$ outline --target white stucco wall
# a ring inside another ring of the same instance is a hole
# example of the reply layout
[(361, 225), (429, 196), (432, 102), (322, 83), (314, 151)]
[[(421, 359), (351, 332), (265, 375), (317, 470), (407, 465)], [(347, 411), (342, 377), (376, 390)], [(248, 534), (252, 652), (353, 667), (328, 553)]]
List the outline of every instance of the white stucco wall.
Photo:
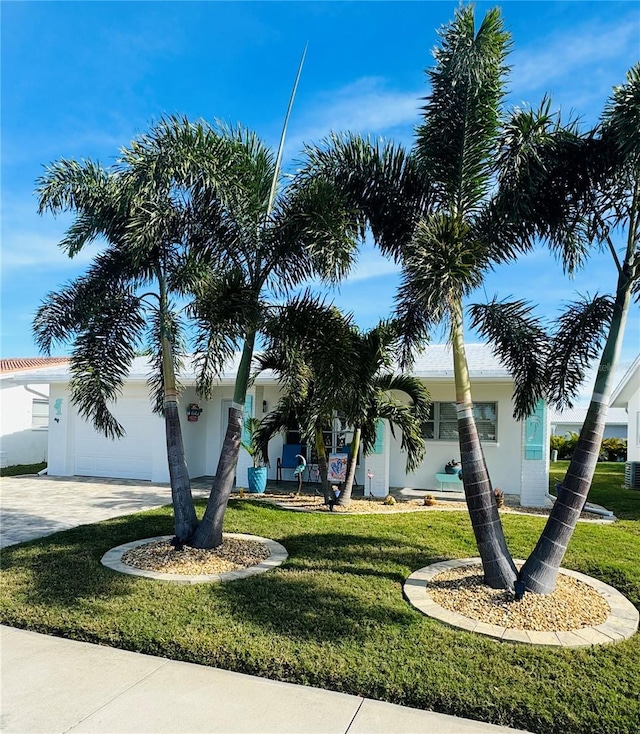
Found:
[[(511, 397), (511, 385), (503, 383), (476, 383), (473, 387), (473, 399), (477, 402), (497, 402), (497, 442), (483, 442), (484, 454), (492, 481), (494, 487), (500, 487), (506, 494), (519, 494), (521, 470), (521, 426), (512, 416)], [(406, 455), (400, 451), (401, 442), (400, 435), (396, 432), (397, 438), (390, 437), (391, 449), (390, 486), (437, 490), (439, 486), (434, 474), (443, 472), (447, 462), (452, 459), (460, 460), (458, 440), (427, 440), (425, 458), (420, 468), (414, 473), (407, 474), (405, 469)], [(429, 383), (429, 388), (433, 402), (452, 402), (456, 400), (453, 383)]]
[(627, 456), (628, 461), (640, 461), (640, 388), (630, 396), (627, 408), (628, 414), (628, 433)]
[[(48, 440), (47, 435), (47, 429), (32, 429), (32, 410), (33, 400), (41, 397), (28, 391), (26, 386), (15, 384), (10, 376), (0, 380), (0, 466), (5, 467), (20, 464), (27, 464), (38, 463), (46, 460)], [(33, 389), (45, 396), (49, 393), (49, 385), (36, 385)]]

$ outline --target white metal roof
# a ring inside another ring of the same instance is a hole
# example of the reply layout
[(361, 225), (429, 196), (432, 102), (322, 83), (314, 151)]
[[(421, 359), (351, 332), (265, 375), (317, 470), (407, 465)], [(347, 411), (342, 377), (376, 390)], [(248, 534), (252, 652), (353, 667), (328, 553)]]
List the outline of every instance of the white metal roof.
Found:
[[(550, 421), (552, 425), (565, 424), (577, 424), (582, 425), (586, 417), (588, 407), (579, 407), (560, 411), (554, 410), (550, 410)], [(625, 408), (614, 408), (610, 407), (607, 414), (606, 425), (627, 425), (627, 414)]]
[[(412, 373), (416, 376), (435, 381), (449, 381), (453, 379), (453, 363), (450, 345), (437, 344), (428, 346), (416, 360)], [(511, 382), (511, 378), (507, 370), (494, 355), (490, 346), (486, 344), (469, 344), (465, 346), (471, 377), (479, 381)], [(18, 373), (13, 377), (18, 383), (67, 383), (71, 374), (67, 363), (36, 370), (30, 370), (26, 373)], [(128, 379), (132, 382), (146, 382), (151, 371), (150, 360), (146, 357), (138, 357), (133, 360)], [(237, 353), (229, 364), (218, 382), (222, 384), (234, 383), (241, 354)], [(195, 383), (195, 369), (190, 358), (185, 361), (185, 367), (180, 376), (181, 383), (187, 387)], [(274, 383), (278, 380), (272, 371), (266, 371), (257, 378), (258, 383)]]

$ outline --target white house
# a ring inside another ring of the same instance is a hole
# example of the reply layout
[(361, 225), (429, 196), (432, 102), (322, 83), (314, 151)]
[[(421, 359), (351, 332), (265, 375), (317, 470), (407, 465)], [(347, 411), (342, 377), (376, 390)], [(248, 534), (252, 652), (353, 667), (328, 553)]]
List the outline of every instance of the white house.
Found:
[[(572, 432), (579, 434), (585, 421), (588, 407), (578, 407), (561, 411), (550, 410), (551, 435), (564, 436)], [(627, 439), (627, 414), (624, 407), (610, 407), (608, 411), (604, 429), (603, 438), (612, 438)]]
[[(49, 435), (49, 474), (57, 476), (79, 475), (130, 478), (166, 482), (168, 475), (163, 421), (151, 412), (147, 383), (149, 367), (146, 358), (137, 358), (134, 363), (121, 396), (112, 410), (127, 431), (124, 439), (112, 441), (99, 434), (83, 419), (69, 399), (69, 370), (66, 364), (39, 371), (37, 378), (41, 384), (50, 386), (51, 416)], [(512, 381), (507, 371), (496, 359), (487, 345), (471, 344), (467, 348), (478, 425), (488, 466), (493, 482), (507, 493), (519, 495), (523, 505), (544, 506), (548, 487), (548, 422), (546, 406), (541, 403), (533, 416), (522, 422), (515, 421), (512, 414)], [(444, 345), (431, 345), (415, 363), (414, 374), (424, 380), (433, 400), (432, 419), (425, 428), (427, 451), (424, 462), (415, 473), (407, 475), (399, 440), (394, 438), (389, 427), (381, 422), (374, 452), (363, 460), (357, 471), (357, 480), (361, 485), (369, 472), (373, 476), (365, 482), (375, 496), (385, 496), (390, 486), (437, 490), (439, 484), (435, 477), (450, 459), (459, 457), (454, 406), (455, 397), (451, 349)], [(220, 377), (211, 400), (199, 400), (194, 387), (195, 375), (189, 368), (179, 377), (185, 388), (181, 396), (181, 417), (186, 455), (192, 478), (215, 474), (233, 391), (237, 363)], [(278, 400), (279, 388), (275, 374), (265, 372), (259, 376), (250, 391), (246, 407), (247, 415), (262, 417)], [(270, 444), (270, 479), (276, 479), (276, 459), (281, 457), (287, 437), (279, 435)], [(237, 485), (246, 486), (246, 470), (250, 463), (249, 455), (241, 449), (237, 472)], [(198, 420), (188, 420), (187, 411), (193, 403), (203, 410)], [(292, 468), (282, 468), (283, 479), (292, 479)], [(335, 446), (338, 435), (326, 437)], [(289, 436), (289, 443), (297, 443), (295, 437)]]
[(611, 408), (617, 408), (626, 410), (628, 431), (627, 438), (627, 458), (629, 462), (640, 462), (640, 354), (632, 364), (612, 393), (610, 404)]
[[(68, 360), (61, 358), (26, 358), (22, 359), (4, 359), (0, 361), (0, 467), (5, 467), (20, 464), (33, 464), (47, 460), (49, 396), (49, 385), (37, 379), (32, 383), (31, 378), (35, 376), (38, 368), (64, 364)], [(16, 380), (18, 376), (22, 377), (20, 383)]]

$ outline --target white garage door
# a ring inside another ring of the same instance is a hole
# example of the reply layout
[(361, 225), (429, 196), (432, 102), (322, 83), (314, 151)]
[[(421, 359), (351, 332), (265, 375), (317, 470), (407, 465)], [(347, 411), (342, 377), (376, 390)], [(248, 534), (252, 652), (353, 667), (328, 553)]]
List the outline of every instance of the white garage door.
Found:
[(151, 412), (151, 406), (148, 399), (136, 399), (128, 398), (119, 403), (112, 412), (126, 431), (126, 435), (120, 439), (112, 440), (96, 432), (91, 425), (77, 417), (75, 436), (75, 474), (83, 476), (126, 478), (150, 480), (152, 475), (153, 437), (155, 433), (153, 426), (154, 417)]

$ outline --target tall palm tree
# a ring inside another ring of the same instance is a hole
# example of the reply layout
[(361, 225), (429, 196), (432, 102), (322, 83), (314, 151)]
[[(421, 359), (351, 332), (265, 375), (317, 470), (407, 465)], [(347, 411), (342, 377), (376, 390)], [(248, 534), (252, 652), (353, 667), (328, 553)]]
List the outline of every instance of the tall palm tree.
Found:
[(379, 248), (402, 264), (402, 281), (397, 300), (397, 309), (407, 335), (404, 357), (408, 360), (410, 348), (425, 342), (434, 325), (446, 324), (452, 346), (461, 458), (465, 493), (478, 548), (483, 563), (485, 583), (493, 587), (512, 588), (518, 575), (506, 544), (474, 418), (470, 382), (464, 344), (463, 299), (480, 285), (486, 272), (497, 264), (509, 261), (529, 245), (519, 229), (495, 207), (495, 164), (501, 125), (501, 105), (505, 90), (506, 56), (510, 43), (497, 8), (488, 12), (476, 30), (473, 7), (457, 9), (454, 21), (440, 31), (441, 43), (435, 52), (436, 66), (427, 72), (431, 86), (413, 148), (407, 153), (397, 145), (375, 143), (353, 136), (333, 137), (322, 149), (308, 149), (307, 177), (340, 181), (343, 195), (364, 214)]
[(138, 142), (139, 168), (163, 181), (168, 177), (186, 190), (194, 224), (189, 232), (191, 265), (195, 276), (186, 286), (194, 295), (192, 314), (198, 323), (197, 358), (198, 390), (209, 395), (225, 359), (238, 347), (241, 351), (229, 420), (215, 477), (203, 519), (190, 541), (195, 547), (210, 548), (222, 544), (222, 521), (233, 485), (240, 442), (243, 413), (255, 343), (273, 298), (279, 299), (314, 273), (332, 282), (345, 274), (363, 229), (358, 215), (346, 209), (332, 182), (309, 181), (298, 186), (288, 186), (280, 171), (280, 152), (274, 153), (253, 133), (244, 128), (196, 123), (169, 117)]
[[(377, 423), (384, 418), (401, 431), (402, 448), (407, 452), (407, 471), (413, 471), (422, 461), (425, 449), (422, 428), (428, 418), (429, 394), (418, 378), (393, 372), (393, 359), (399, 339), (397, 324), (384, 322), (367, 332), (362, 332), (355, 326), (351, 317), (343, 315), (337, 310), (305, 295), (280, 308), (266, 326), (267, 348), (256, 360), (258, 371), (273, 369), (278, 373), (283, 394), (274, 410), (263, 419), (259, 433), (262, 454), (266, 457), (268, 443), (275, 433), (294, 424), (300, 426), (303, 437), (315, 444), (324, 496), (327, 502), (333, 502), (334, 498), (328, 487), (325, 446), (322, 432), (331, 429), (336, 415), (353, 428), (354, 437), (350, 446), (347, 477), (338, 503), (347, 507), (350, 501), (360, 443), (366, 455), (375, 445)], [(402, 402), (395, 395), (399, 391), (409, 397), (409, 402)]]
[[(579, 269), (594, 246), (609, 252), (618, 274), (614, 295), (599, 296), (569, 310), (563, 318), (547, 361), (546, 374), (552, 397), (560, 405), (581, 377), (581, 370), (566, 369), (571, 359), (578, 355), (583, 363), (600, 355), (592, 397), (576, 448), (545, 528), (534, 550), (520, 572), (528, 590), (549, 594), (555, 587), (558, 570), (588, 495), (600, 449), (607, 410), (631, 301), (640, 291), (640, 102), (640, 63), (628, 71), (626, 83), (615, 88), (597, 129), (581, 135), (575, 126), (558, 137), (558, 125), (545, 104), (537, 113), (523, 112), (515, 115), (509, 127), (510, 134), (503, 152), (504, 184), (501, 191), (521, 219), (533, 223), (534, 233), (545, 238), (559, 255), (566, 271), (572, 273)], [(624, 243), (620, 253), (614, 244), (617, 236)]]
[[(59, 161), (48, 168), (38, 183), (40, 213), (73, 211), (74, 219), (60, 245), (72, 257), (93, 241), (101, 238), (107, 244), (83, 276), (47, 296), (35, 315), (34, 330), (37, 345), (48, 354), (54, 344), (72, 342), (70, 393), (81, 414), (109, 437), (118, 439), (125, 432), (110, 411), (110, 404), (119, 394), (138, 346), (146, 333), (154, 370), (150, 381), (155, 404), (154, 411), (164, 416), (176, 541), (182, 543), (189, 539), (197, 526), (183, 444), (177, 404), (179, 386), (176, 377), (181, 361), (181, 324), (171, 302), (172, 283), (183, 249), (181, 233), (184, 211), (166, 189), (146, 187), (132, 172), (131, 149), (125, 149), (119, 162), (110, 171), (92, 162)], [(161, 208), (164, 214), (163, 231), (140, 247), (132, 247), (127, 236), (140, 215)], [(141, 296), (140, 290), (146, 286), (155, 289)]]

